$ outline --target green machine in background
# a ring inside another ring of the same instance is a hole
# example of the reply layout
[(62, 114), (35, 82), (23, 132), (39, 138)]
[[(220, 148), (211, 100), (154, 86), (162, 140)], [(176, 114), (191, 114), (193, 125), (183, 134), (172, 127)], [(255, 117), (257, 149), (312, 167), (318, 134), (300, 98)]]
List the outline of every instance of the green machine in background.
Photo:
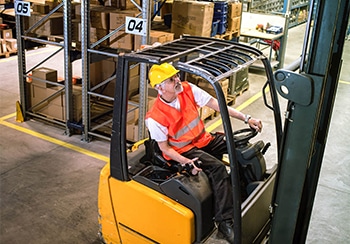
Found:
[(311, 28), (311, 17), (309, 18), (300, 65), (300, 71), (296, 73), (286, 70), (279, 70), (274, 73), (276, 87), (282, 97), (288, 99), (288, 105), (285, 122), (274, 195), (273, 204), (271, 235), (269, 239), (269, 243), (304, 243), (306, 238), (321, 167), (337, 88), (342, 61), (342, 55), (350, 9), (349, 0), (343, 0), (333, 1), (319, 0), (310, 2), (310, 11), (315, 11), (308, 16), (315, 16)]

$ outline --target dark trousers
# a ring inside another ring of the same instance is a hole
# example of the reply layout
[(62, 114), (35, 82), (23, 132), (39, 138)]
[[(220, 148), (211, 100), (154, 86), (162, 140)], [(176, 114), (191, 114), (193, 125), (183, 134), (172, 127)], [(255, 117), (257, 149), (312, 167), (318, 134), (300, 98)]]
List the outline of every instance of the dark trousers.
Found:
[(209, 179), (210, 184), (213, 192), (215, 210), (214, 208), (215, 221), (220, 222), (224, 220), (233, 219), (233, 197), (231, 183), (229, 174), (228, 174), (225, 166), (221, 160), (224, 153), (227, 153), (227, 149), (226, 142), (224, 139), (224, 135), (220, 134), (215, 134), (213, 140), (206, 146), (202, 148), (194, 148), (182, 154), (182, 155), (191, 159), (197, 157), (202, 163), (202, 169)]

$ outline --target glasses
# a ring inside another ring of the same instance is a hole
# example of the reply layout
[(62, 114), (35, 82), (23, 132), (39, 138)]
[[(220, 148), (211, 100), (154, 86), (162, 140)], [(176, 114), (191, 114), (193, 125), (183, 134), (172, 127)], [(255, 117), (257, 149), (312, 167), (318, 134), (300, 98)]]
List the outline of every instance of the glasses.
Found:
[(180, 79), (180, 75), (178, 74), (176, 74), (169, 79), (171, 82), (175, 82), (177, 80), (175, 79)]
[(171, 84), (172, 83), (176, 82), (177, 79), (181, 79), (180, 78), (179, 74), (175, 74), (175, 75), (171, 77), (166, 80), (165, 80), (160, 84), (165, 85), (167, 83)]

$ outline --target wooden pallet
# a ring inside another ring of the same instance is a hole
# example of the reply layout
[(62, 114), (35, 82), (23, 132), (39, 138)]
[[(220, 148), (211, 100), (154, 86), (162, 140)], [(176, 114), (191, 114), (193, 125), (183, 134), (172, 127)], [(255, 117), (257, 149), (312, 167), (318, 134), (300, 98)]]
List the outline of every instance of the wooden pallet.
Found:
[(218, 39), (228, 40), (232, 40), (234, 38), (232, 37), (236, 37), (238, 36), (238, 32), (237, 31), (231, 32), (233, 31), (227, 31), (223, 34), (213, 36)]
[(246, 91), (249, 89), (249, 84), (244, 86), (239, 90), (235, 92), (237, 93), (234, 95), (239, 96), (240, 96)]
[[(17, 46), (16, 48), (17, 40), (12, 38), (10, 39), (0, 39), (0, 57), (4, 57), (3, 56), (7, 58), (10, 57), (11, 54), (17, 54)], [(9, 43), (6, 42), (9, 41)]]
[(2, 53), (0, 53), (0, 57), (3, 57), (8, 58), (13, 54), (17, 54), (17, 51), (7, 52), (9, 51)]
[(228, 106), (230, 106), (234, 105), (236, 100), (236, 96), (234, 95), (229, 95), (231, 94), (227, 95), (226, 101)]

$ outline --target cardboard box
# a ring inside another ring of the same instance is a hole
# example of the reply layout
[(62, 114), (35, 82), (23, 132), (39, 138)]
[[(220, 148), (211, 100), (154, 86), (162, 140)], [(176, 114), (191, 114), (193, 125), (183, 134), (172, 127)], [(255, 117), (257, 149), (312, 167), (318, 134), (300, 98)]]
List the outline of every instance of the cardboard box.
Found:
[(227, 30), (233, 32), (240, 32), (241, 26), (241, 17), (235, 17), (233, 18), (229, 18), (227, 19), (228, 25)]
[[(58, 35), (62, 35), (63, 33), (63, 13), (53, 13), (43, 24), (34, 30), (34, 33), (38, 35), (45, 36)], [(29, 25), (31, 26), (36, 23), (44, 17), (47, 16), (41, 14), (37, 12), (32, 12), (30, 17), (29, 18)]]
[[(90, 28), (90, 33), (91, 43), (95, 42), (106, 36), (109, 33), (108, 30), (104, 29), (94, 28)], [(100, 43), (99, 45), (102, 46), (108, 47), (109, 45), (109, 41), (107, 38), (106, 40)]]
[(134, 66), (130, 66), (129, 72), (129, 76), (132, 77), (141, 75), (140, 74), (140, 65), (136, 65)]
[(110, 25), (110, 16), (111, 12), (115, 12), (116, 11), (115, 8), (108, 7), (102, 6), (92, 6), (94, 7), (90, 7), (90, 25), (95, 28), (108, 30), (111, 28)]
[(50, 11), (50, 6), (47, 4), (42, 4), (36, 3), (34, 4), (33, 5), (33, 11), (43, 14), (48, 14)]
[(13, 39), (13, 38), (11, 39), (5, 39), (6, 44), (6, 48), (8, 52), (16, 52), (17, 50), (17, 39)]
[[(136, 7), (135, 6), (131, 1), (132, 0), (119, 0), (119, 7), (124, 10), (132, 9)], [(134, 2), (138, 4), (140, 7), (141, 1), (142, 0), (134, 0)]]
[(57, 70), (52, 69), (44, 67), (40, 67), (32, 71), (32, 83), (37, 86), (40, 86), (45, 88), (54, 86), (54, 85), (37, 80), (36, 77), (40, 79), (55, 82), (57, 82)]
[(92, 88), (113, 75), (115, 73), (117, 64), (113, 58), (108, 58), (102, 60), (98, 62), (91, 63), (89, 66), (90, 76), (90, 84), (91, 88)]
[[(94, 43), (96, 42), (108, 34), (108, 30), (104, 29), (100, 29), (92, 27), (90, 27), (90, 43)], [(78, 23), (78, 41), (81, 42), (81, 23)], [(109, 46), (109, 41), (108, 39), (99, 44), (102, 46)]]
[(120, 8), (120, 1), (118, 0), (105, 0), (104, 2), (104, 6), (114, 7), (118, 9)]
[[(90, 75), (90, 84), (91, 88), (92, 88), (99, 84), (103, 81), (110, 77), (114, 74), (116, 70), (117, 62), (112, 58), (108, 58), (97, 62), (91, 63), (89, 67)], [(139, 73), (140, 75), (139, 65), (131, 67), (129, 75), (129, 97), (139, 93), (139, 79), (140, 81)], [(93, 91), (107, 96), (113, 97), (115, 92), (115, 78), (105, 85)]]
[(5, 30), (1, 30), (1, 38), (6, 39), (12, 39), (13, 37), (12, 33), (12, 29), (3, 29)]
[(109, 40), (109, 44), (110, 48), (120, 49), (133, 50), (134, 46), (134, 35), (126, 33), (123, 31), (118, 31), (117, 33), (111, 36)]
[(141, 12), (137, 10), (125, 10), (123, 11), (115, 11), (110, 13), (109, 16), (109, 23), (110, 29), (114, 30), (115, 29), (119, 27), (123, 24), (125, 24), (126, 18), (127, 17), (135, 17)]
[(129, 103), (128, 105), (127, 122), (128, 123), (136, 123), (138, 121), (139, 117), (139, 110), (138, 106), (133, 105)]
[(210, 108), (206, 106), (205, 106), (201, 108), (200, 109), (199, 111), (201, 120), (204, 120), (208, 118), (209, 117), (213, 116), (215, 112), (215, 110)]
[(129, 79), (129, 90), (128, 94), (130, 98), (131, 97), (139, 93), (139, 89), (140, 77), (139, 75), (131, 77)]
[[(154, 44), (155, 42), (164, 43), (169, 42), (174, 40), (174, 33), (170, 33), (168, 32), (151, 30), (150, 33), (150, 45)], [(135, 35), (134, 48), (136, 50), (140, 49), (141, 45), (141, 38), (143, 38), (139, 35)]]
[[(64, 90), (60, 91), (63, 87), (56, 86), (49, 88), (38, 86), (34, 84), (30, 84), (30, 95), (31, 106), (36, 106), (32, 109), (35, 113), (39, 113), (52, 119), (56, 119), (62, 121), (66, 121), (66, 115), (65, 94)], [(73, 86), (72, 94), (73, 116), (73, 120), (77, 121), (81, 120), (82, 116), (82, 96), (81, 87), (77, 86)]]
[(81, 18), (81, 4), (77, 4), (74, 6), (75, 18), (80, 20)]
[(30, 95), (31, 93), (30, 99), (31, 105), (33, 112), (37, 113), (46, 114), (48, 113), (48, 106), (47, 108), (48, 102), (43, 100), (49, 96), (46, 93), (46, 89), (45, 87), (37, 86), (34, 84), (30, 84)]
[(173, 5), (172, 14), (172, 19), (171, 32), (175, 34), (174, 37), (179, 39), (180, 35), (187, 34), (195, 36), (211, 37), (211, 32), (214, 10), (214, 3), (210, 2), (180, 1), (174, 1)]
[(6, 43), (5, 39), (0, 39), (0, 54), (7, 52)]
[(136, 123), (127, 123), (126, 134), (126, 139), (129, 141), (135, 142), (138, 141), (138, 131), (139, 133), (138, 124)]
[(70, 22), (72, 23), (71, 29), (72, 33), (72, 41), (74, 42), (78, 42), (81, 37), (80, 31), (79, 27), (80, 29), (80, 20), (74, 19)]
[[(150, 96), (149, 95), (147, 101), (147, 105), (146, 109), (149, 110), (153, 105), (156, 99), (156, 97)], [(140, 95), (138, 94), (134, 96), (129, 99), (134, 102), (139, 103), (139, 101)]]
[[(52, 100), (49, 100), (48, 108), (46, 116), (50, 117), (51, 118), (63, 121), (67, 121), (66, 113), (65, 96), (65, 92), (61, 92), (55, 96)], [(72, 93), (73, 119), (75, 121), (80, 121), (82, 117), (82, 97), (81, 88), (77, 88), (74, 85)], [(46, 89), (50, 90), (50, 87)], [(51, 89), (54, 90), (56, 89)]]
[[(199, 87), (206, 91), (211, 95), (214, 97), (217, 97), (214, 89), (211, 84), (207, 81), (199, 80), (198, 83), (198, 87)], [(228, 92), (229, 83), (229, 79), (224, 79), (226, 80), (219, 81), (221, 85), (225, 98), (227, 98)]]
[(228, 10), (227, 17), (229, 18), (240, 17), (242, 13), (242, 3), (240, 2), (229, 2), (228, 5)]
[(48, 102), (48, 101), (41, 103), (44, 100), (48, 97), (54, 94), (58, 90), (52, 91), (54, 90), (49, 90), (45, 87), (41, 86), (39, 86), (35, 83), (29, 83), (30, 88), (30, 92), (31, 106), (37, 105), (40, 103), (42, 104), (40, 105), (34, 109), (35, 112), (41, 109), (42, 107), (47, 106)]

